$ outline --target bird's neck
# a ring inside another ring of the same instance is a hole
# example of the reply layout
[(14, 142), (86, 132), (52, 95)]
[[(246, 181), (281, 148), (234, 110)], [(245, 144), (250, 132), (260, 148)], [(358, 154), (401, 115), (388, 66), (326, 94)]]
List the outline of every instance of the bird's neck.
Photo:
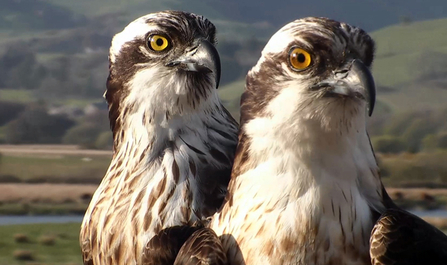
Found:
[[(233, 179), (242, 179), (246, 182), (254, 184), (258, 187), (268, 186), (260, 183), (276, 182), (278, 178), (288, 175), (290, 178), (284, 179), (285, 190), (292, 194), (296, 192), (300, 193), (313, 186), (319, 189), (331, 189), (336, 185), (356, 188), (368, 194), (367, 189), (380, 190), (381, 184), (378, 173), (378, 166), (366, 132), (364, 118), (354, 118), (352, 123), (348, 126), (343, 126), (338, 130), (326, 130), (327, 126), (321, 123), (320, 119), (301, 117), (282, 123), (276, 116), (265, 116), (250, 120), (241, 129), (241, 141), (238, 147), (240, 151), (237, 155), (233, 169)], [(254, 177), (253, 171), (259, 171), (259, 177)], [(280, 190), (277, 197), (283, 197), (284, 193)], [(266, 179), (260, 180), (261, 176)], [(264, 171), (265, 166), (268, 170)]]
[[(212, 84), (194, 86), (184, 80), (181, 83), (175, 76), (171, 77), (159, 77), (162, 75), (156, 69), (148, 68), (137, 72), (129, 82), (123, 83), (121, 79), (111, 74), (108, 81), (105, 97), (109, 105), (109, 116), (114, 138), (114, 149), (118, 150), (123, 143), (136, 141), (134, 139), (150, 141), (157, 136), (156, 142), (162, 142), (172, 138), (172, 132), (180, 130), (183, 126), (194, 123), (207, 120), (207, 114), (222, 107), (216, 90)], [(159, 135), (166, 136), (165, 138), (159, 140)]]
[[(223, 107), (219, 99), (216, 91), (211, 91), (208, 98), (196, 99), (193, 100), (189, 94), (177, 94), (173, 93), (175, 96), (160, 95), (159, 97), (152, 97), (147, 99), (133, 95), (123, 101), (118, 111), (120, 115), (114, 115), (110, 113), (110, 117), (116, 117), (115, 124), (113, 132), (114, 136), (114, 149), (117, 151), (124, 148), (129, 150), (129, 144), (143, 150), (150, 146), (152, 152), (164, 147), (165, 143), (173, 140), (186, 128), (190, 130), (196, 130), (204, 125), (214, 122), (208, 117), (211, 112), (221, 110)], [(173, 88), (165, 88), (168, 90)]]
[[(223, 107), (219, 101), (215, 99), (210, 99), (209, 102), (205, 102), (201, 106), (197, 106), (195, 110), (188, 106), (189, 109), (169, 106), (160, 106), (155, 108), (150, 104), (141, 104), (127, 113), (125, 112), (119, 117), (120, 121), (120, 125), (114, 133), (114, 156), (108, 173), (115, 163), (126, 167), (122, 170), (130, 171), (134, 175), (138, 175), (138, 172), (144, 172), (153, 166), (154, 163), (162, 163), (165, 156), (176, 150), (181, 146), (187, 145), (191, 137), (196, 141), (192, 143), (197, 149), (203, 149), (208, 137), (206, 128), (215, 126), (215, 124), (219, 122), (212, 118), (212, 113), (220, 111)], [(106, 176), (111, 175), (115, 178), (124, 174), (108, 174)], [(189, 158), (191, 159), (196, 158), (193, 151)], [(198, 138), (203, 141), (197, 141)]]
[[(241, 138), (246, 140), (241, 144), (246, 146), (245, 153), (238, 156), (248, 155), (249, 159), (239, 163), (237, 158), (235, 164), (236, 169), (240, 164), (246, 168), (254, 168), (275, 157), (281, 160), (281, 165), (298, 166), (312, 171), (312, 176), (317, 182), (319, 177), (318, 168), (325, 169), (339, 181), (355, 181), (357, 176), (352, 173), (356, 171), (345, 165), (357, 165), (365, 170), (377, 170), (377, 165), (366, 130), (366, 118), (359, 113), (353, 116), (340, 111), (340, 113), (310, 112), (300, 111), (293, 108), (294, 102), (289, 104), (280, 104), (276, 107), (273, 103), (268, 108), (280, 108), (269, 113), (267, 108), (267, 114), (251, 119), (241, 126)], [(242, 170), (232, 175), (240, 175), (246, 170)]]

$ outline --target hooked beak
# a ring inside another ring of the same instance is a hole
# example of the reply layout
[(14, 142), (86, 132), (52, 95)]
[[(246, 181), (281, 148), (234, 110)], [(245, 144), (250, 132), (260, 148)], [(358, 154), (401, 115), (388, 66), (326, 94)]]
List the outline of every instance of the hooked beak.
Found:
[(221, 65), (220, 58), (218, 52), (214, 46), (208, 40), (202, 39), (199, 43), (196, 49), (187, 54), (180, 57), (173, 61), (169, 62), (166, 66), (171, 67), (177, 67), (185, 71), (197, 72), (206, 73), (213, 73), (215, 77), (216, 88), (218, 88), (220, 80), (221, 72)]
[(325, 88), (326, 92), (325, 96), (342, 96), (358, 98), (367, 101), (367, 106), (368, 116), (372, 115), (375, 103), (376, 95), (375, 85), (373, 77), (370, 71), (360, 60), (354, 59), (335, 71), (334, 71), (332, 76), (327, 79), (320, 82), (313, 88)]

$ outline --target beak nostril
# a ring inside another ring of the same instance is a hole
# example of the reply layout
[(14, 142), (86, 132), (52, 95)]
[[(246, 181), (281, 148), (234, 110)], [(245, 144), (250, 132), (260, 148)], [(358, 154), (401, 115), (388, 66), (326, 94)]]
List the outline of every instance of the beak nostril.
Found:
[(214, 46), (209, 41), (205, 40), (201, 40), (195, 47), (189, 48), (187, 52), (183, 54), (174, 60), (164, 65), (167, 67), (175, 67), (184, 71), (194, 72), (209, 73), (214, 73), (216, 88), (218, 87), (220, 79), (221, 66), (220, 62), (220, 58), (218, 52)]
[(189, 49), (186, 49), (186, 53), (189, 53), (193, 51), (195, 52), (191, 55), (194, 55), (197, 51), (199, 47), (199, 45), (195, 45), (195, 46)]
[(340, 69), (336, 71), (334, 71), (334, 76), (339, 79), (343, 79), (343, 78), (347, 77), (347, 76), (349, 73), (350, 68), (343, 68), (345, 69)]
[(346, 77), (349, 72), (351, 69), (355, 61), (358, 61), (355, 59), (353, 60), (349, 63), (350, 64), (344, 66), (344, 68), (340, 69), (337, 70), (333, 72), (335, 76), (340, 76), (340, 78)]
[(335, 73), (340, 74), (344, 74), (348, 73), (348, 69), (345, 69), (341, 70)]
[(173, 67), (180, 64), (180, 62), (178, 61), (174, 61), (167, 63), (166, 66), (169, 67)]

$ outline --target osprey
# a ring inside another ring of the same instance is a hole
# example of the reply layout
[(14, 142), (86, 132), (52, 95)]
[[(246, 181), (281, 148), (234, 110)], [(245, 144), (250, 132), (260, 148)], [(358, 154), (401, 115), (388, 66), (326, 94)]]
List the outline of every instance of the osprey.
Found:
[[(214, 230), (215, 234), (209, 233), (207, 241), (213, 242), (220, 248), (230, 264), (272, 264), (326, 265), (333, 264), (355, 265), (365, 264), (447, 264), (447, 239), (445, 235), (417, 217), (397, 208), (386, 192), (380, 178), (380, 173), (366, 129), (367, 114), (372, 115), (375, 99), (374, 81), (369, 69), (373, 61), (374, 43), (370, 36), (361, 29), (325, 18), (305, 18), (293, 22), (285, 26), (272, 36), (263, 51), (260, 59), (247, 75), (246, 89), (241, 98), (241, 125), (238, 145), (227, 196), (222, 209), (213, 216), (208, 230)], [(206, 228), (196, 232), (184, 246), (198, 245), (202, 241)], [(199, 247), (181, 250), (179, 255), (187, 256), (187, 250), (194, 255), (204, 254)]]
[(213, 214), (221, 206), (230, 176), (237, 140), (237, 124), (219, 100), (217, 91), (220, 75), (220, 59), (215, 46), (215, 26), (204, 17), (188, 13), (172, 11), (166, 11), (147, 15), (135, 20), (113, 38), (109, 56), (110, 65), (105, 96), (109, 106), (109, 115), (114, 142), (114, 154), (106, 174), (94, 195), (82, 223), (80, 241), (85, 264), (151, 264), (152, 260), (147, 245), (151, 238), (165, 228), (180, 225), (191, 225)]

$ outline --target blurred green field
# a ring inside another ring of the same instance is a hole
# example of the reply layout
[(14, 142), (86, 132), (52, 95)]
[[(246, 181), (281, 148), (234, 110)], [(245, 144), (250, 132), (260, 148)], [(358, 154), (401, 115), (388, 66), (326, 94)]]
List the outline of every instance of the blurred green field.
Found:
[[(111, 159), (109, 155), (87, 155), (97, 150), (85, 150), (77, 149), (73, 146), (37, 146), (22, 146), (19, 153), (14, 154), (5, 152), (0, 159), (0, 215), (17, 214), (15, 215), (83, 214), (97, 186), (103, 177)], [(390, 154), (377, 154), (384, 184), (387, 189), (402, 188), (408, 191), (391, 192), (390, 194), (397, 204), (407, 209), (446, 209), (447, 205), (447, 166), (445, 162), (447, 158), (447, 151), (437, 151), (429, 152)], [(68, 151), (86, 153), (83, 155), (66, 155)], [(425, 187), (425, 189), (409, 192), (407, 188), (413, 188)], [(42, 150), (49, 152), (50, 148), (54, 153), (41, 154)], [(9, 150), (4, 145), (0, 150)], [(36, 154), (30, 154), (32, 150)], [(445, 190), (439, 191), (440, 187)]]
[(57, 183), (99, 183), (112, 159), (108, 156), (101, 156), (89, 157), (81, 156), (59, 155), (18, 156), (14, 155), (2, 155), (1, 162), (0, 175), (5, 176), (15, 176), (19, 181), (30, 183), (42, 182)]
[[(39, 202), (31, 203), (0, 203), (0, 216), (2, 215), (6, 216), (11, 215), (36, 215), (40, 216), (45, 215), (52, 215), (50, 216), (59, 215), (83, 215), (88, 207), (89, 203), (88, 201), (80, 203), (80, 202), (55, 203), (51, 202), (43, 203)], [(27, 200), (25, 197), (23, 200)]]
[(409, 54), (427, 51), (428, 50), (440, 49), (442, 50), (447, 48), (447, 19), (436, 19), (427, 21), (415, 22), (408, 24), (399, 24), (387, 27), (371, 33), (371, 34), (377, 45), (377, 56), (382, 57), (391, 54)]
[(165, 0), (153, 0), (149, 2), (144, 0), (132, 0), (128, 1), (114, 0), (108, 0), (107, 3), (103, 1), (94, 1), (86, 0), (70, 1), (46, 0), (46, 2), (65, 7), (79, 14), (85, 15), (89, 17), (95, 17), (107, 14), (114, 13), (122, 14), (125, 9), (125, 15), (132, 14), (132, 21), (137, 15), (134, 14), (144, 15), (148, 13), (167, 9), (169, 6), (171, 9), (180, 8), (184, 9), (188, 6), (190, 10), (198, 10), (197, 13), (204, 13), (211, 14), (218, 17), (221, 16), (217, 10), (213, 10), (207, 5), (203, 5), (201, 1), (197, 0), (190, 0), (187, 6), (181, 4), (181, 1), (175, 0), (163, 1)]
[[(37, 97), (33, 94), (35, 92), (31, 90), (6, 89), (0, 89), (0, 100), (5, 101), (17, 102), (24, 103), (35, 102)], [(73, 106), (78, 107), (84, 107), (90, 104), (94, 103), (103, 102), (103, 98), (69, 98), (67, 99), (52, 99), (51, 102), (56, 105), (60, 104), (61, 105)]]
[[(22, 265), (26, 264), (69, 265), (82, 264), (78, 239), (80, 223), (68, 223), (66, 224), (42, 224), (20, 225), (12, 225), (0, 226), (0, 265)], [(447, 219), (443, 218), (435, 218), (424, 218), (429, 222), (446, 232), (447, 226)], [(32, 254), (32, 259), (21, 261), (14, 257), (14, 253), (18, 251), (27, 252)], [(29, 242), (18, 243), (14, 238), (26, 238)], [(43, 242), (47, 241), (53, 239), (54, 245), (44, 245)]]
[[(9, 154), (4, 154), (0, 156), (0, 183), (21, 183), (34, 184), (39, 183), (62, 184), (88, 184), (97, 185), (103, 177), (111, 161), (111, 157), (108, 151), (103, 151), (108, 155), (91, 155), (97, 150), (69, 150), (61, 149), (47, 154), (38, 152), (26, 154), (25, 153)], [(445, 162), (447, 158), (447, 150), (438, 150), (429, 152), (389, 154), (377, 154), (382, 172), (383, 180), (387, 187), (440, 187), (447, 188), (447, 166)], [(65, 154), (70, 151), (75, 152), (85, 152), (85, 155), (69, 155)], [(43, 148), (52, 148), (56, 150), (57, 146), (49, 146)], [(31, 153), (32, 147), (23, 149)]]
[[(12, 153), (10, 149), (3, 146), (0, 150), (11, 152), (0, 156), (0, 215), (58, 215), (77, 214), (82, 215), (85, 211), (96, 187), (103, 178), (111, 159), (110, 155), (93, 155), (99, 151), (93, 150), (79, 150), (69, 146), (41, 146), (23, 147), (17, 149), (21, 152)], [(66, 152), (81, 153), (77, 155), (67, 155)]]
[(240, 95), (245, 87), (245, 79), (243, 79), (231, 83), (224, 86), (220, 88), (218, 92), (220, 97), (223, 101), (230, 101), (235, 100), (236, 96), (240, 96)]
[(19, 102), (24, 103), (31, 102), (35, 100), (34, 95), (33, 97), (32, 91), (28, 90), (7, 89), (0, 89), (0, 100), (7, 101)]
[[(0, 226), (0, 265), (9, 265), (36, 264), (59, 264), (63, 265), (74, 264), (82, 264), (80, 249), (78, 240), (80, 225), (79, 223), (68, 223), (66, 224), (44, 224), (14, 225)], [(29, 260), (18, 260), (13, 254), (20, 255), (20, 250), (22, 257), (29, 250), (32, 256)], [(14, 237), (20, 237), (20, 234), (27, 238), (28, 242), (17, 243)]]

